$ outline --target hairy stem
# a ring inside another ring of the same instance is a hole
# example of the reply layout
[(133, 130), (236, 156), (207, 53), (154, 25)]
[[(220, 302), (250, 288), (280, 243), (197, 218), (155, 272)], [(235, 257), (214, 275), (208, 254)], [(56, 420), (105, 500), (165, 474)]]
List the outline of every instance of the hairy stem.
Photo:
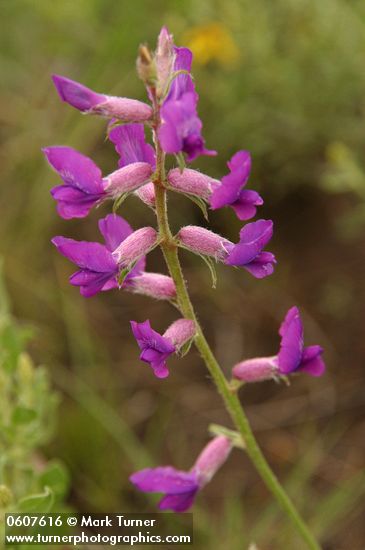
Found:
[(247, 453), (258, 472), (283, 509), (291, 520), (298, 532), (311, 550), (321, 550), (319, 545), (300, 516), (294, 505), (271, 469), (258, 445), (247, 418), (236, 393), (230, 386), (205, 337), (194, 310), (186, 285), (178, 255), (178, 250), (170, 229), (167, 211), (166, 190), (164, 186), (165, 176), (165, 156), (161, 148), (157, 134), (159, 119), (158, 106), (155, 101), (155, 110), (156, 122), (154, 128), (154, 135), (156, 147), (157, 164), (154, 182), (156, 206), (156, 213), (161, 241), (161, 247), (169, 272), (175, 283), (176, 287), (178, 306), (183, 316), (194, 321), (196, 325), (196, 331), (195, 344), (212, 377), (217, 389), (224, 401), (227, 410), (236, 428), (241, 435), (245, 443)]

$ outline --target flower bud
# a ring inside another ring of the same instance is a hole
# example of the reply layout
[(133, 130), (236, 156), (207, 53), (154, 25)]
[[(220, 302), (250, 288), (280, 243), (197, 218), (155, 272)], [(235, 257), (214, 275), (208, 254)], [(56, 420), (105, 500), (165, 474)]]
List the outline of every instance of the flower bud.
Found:
[(256, 358), (243, 361), (235, 365), (232, 370), (233, 377), (245, 382), (257, 382), (272, 379), (275, 375), (279, 374), (276, 356), (271, 357)]
[(164, 300), (171, 300), (176, 298), (176, 288), (173, 280), (171, 277), (157, 273), (143, 272), (139, 275), (134, 277), (127, 281), (125, 289), (135, 293), (145, 295), (157, 299)]
[(208, 444), (199, 455), (192, 469), (196, 474), (198, 478), (200, 487), (202, 487), (208, 483), (214, 475), (227, 459), (232, 449), (232, 443), (230, 439), (222, 435), (216, 437), (211, 441)]
[(219, 181), (212, 178), (195, 170), (185, 168), (182, 173), (179, 168), (171, 169), (168, 175), (168, 181), (170, 185), (175, 191), (192, 194), (200, 197), (208, 201), (214, 189), (220, 185)]
[(195, 334), (196, 330), (194, 321), (187, 319), (179, 319), (171, 324), (169, 328), (165, 332), (163, 335), (164, 337), (169, 339), (177, 349), (181, 348), (185, 343), (192, 339)]
[(156, 80), (156, 70), (155, 63), (153, 59), (152, 55), (149, 49), (146, 45), (142, 44), (139, 48), (139, 53), (137, 59), (136, 65), (137, 69), (137, 73), (140, 79), (147, 85), (154, 85)]
[(151, 227), (144, 227), (134, 232), (125, 239), (114, 251), (112, 255), (116, 262), (122, 266), (129, 266), (135, 262), (141, 257), (148, 253), (156, 244), (157, 238), (157, 232)]
[(186, 226), (181, 228), (177, 236), (183, 246), (193, 252), (198, 254), (211, 256), (218, 260), (224, 260), (234, 245), (228, 240), (207, 229), (197, 226)]
[(115, 171), (105, 178), (104, 179), (104, 188), (107, 193), (113, 196), (117, 196), (121, 194), (130, 192), (141, 186), (149, 180), (152, 173), (152, 168), (149, 163), (141, 162), (134, 162), (136, 163), (129, 164)]
[(151, 208), (155, 208), (155, 193), (154, 186), (152, 182), (149, 182), (141, 187), (135, 191), (135, 195), (143, 202), (148, 206)]
[(171, 35), (166, 27), (162, 27), (158, 39), (157, 48), (155, 56), (157, 76), (157, 95), (160, 96), (166, 91), (167, 84), (172, 73), (176, 55), (174, 49), (173, 36)]

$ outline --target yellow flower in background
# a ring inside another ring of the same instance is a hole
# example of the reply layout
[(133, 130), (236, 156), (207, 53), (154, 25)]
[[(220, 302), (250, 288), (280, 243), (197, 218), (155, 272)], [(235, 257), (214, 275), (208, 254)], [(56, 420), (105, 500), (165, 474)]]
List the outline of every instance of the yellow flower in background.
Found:
[(345, 143), (336, 141), (329, 144), (326, 151), (327, 163), (324, 169), (321, 179), (321, 184), (324, 189), (329, 192), (336, 193), (353, 192), (365, 200), (365, 173), (363, 168), (353, 151)]
[(190, 29), (184, 34), (182, 42), (186, 44), (193, 52), (195, 61), (201, 65), (205, 65), (214, 60), (224, 66), (230, 67), (235, 66), (240, 56), (240, 51), (232, 36), (229, 29), (223, 24), (216, 22), (211, 23), (194, 27)]

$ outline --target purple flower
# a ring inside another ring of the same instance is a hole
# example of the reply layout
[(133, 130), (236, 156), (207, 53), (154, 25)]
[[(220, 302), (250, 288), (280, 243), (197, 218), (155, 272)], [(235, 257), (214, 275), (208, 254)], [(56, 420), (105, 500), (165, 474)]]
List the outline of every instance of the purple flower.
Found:
[(240, 239), (239, 243), (233, 246), (225, 260), (225, 264), (241, 267), (243, 267), (256, 278), (263, 278), (273, 273), (274, 265), (276, 261), (275, 257), (272, 253), (263, 251), (264, 248), (272, 237), (273, 231), (273, 222), (270, 220), (259, 220), (252, 223), (247, 224), (240, 230)]
[(51, 194), (57, 202), (58, 213), (65, 219), (85, 217), (93, 206), (108, 198), (113, 198), (132, 191), (145, 184), (149, 179), (152, 173), (152, 166), (147, 162), (136, 162), (124, 166), (103, 178), (100, 170), (92, 160), (70, 147), (59, 146), (42, 149), (50, 164), (63, 180), (64, 184), (51, 189)]
[(199, 485), (196, 473), (178, 470), (170, 466), (162, 466), (155, 468), (147, 468), (134, 473), (130, 476), (130, 480), (140, 491), (147, 492), (151, 492), (164, 493), (165, 495), (159, 503), (159, 509), (171, 509), (176, 512), (183, 512), (189, 509), (192, 505), (199, 489)]
[(144, 321), (146, 322), (140, 323), (131, 320), (131, 325), (133, 334), (141, 351), (140, 359), (145, 362), (149, 363), (154, 372), (155, 376), (159, 378), (164, 378), (168, 376), (169, 372), (167, 368), (166, 361), (176, 350), (175, 346), (168, 340), (152, 329), (149, 320)]
[(197, 459), (191, 470), (187, 472), (175, 469), (171, 466), (165, 466), (154, 468), (147, 468), (134, 473), (130, 477), (130, 481), (140, 490), (144, 492), (151, 492), (164, 493), (164, 496), (158, 505), (161, 510), (170, 509), (176, 512), (183, 512), (189, 509), (192, 505), (197, 494), (210, 480), (227, 459), (232, 449), (232, 444), (230, 440), (224, 436), (217, 436), (205, 447)]
[(304, 334), (303, 327), (298, 308), (294, 306), (288, 312), (279, 330), (281, 338), (280, 350), (277, 357), (278, 367), (280, 374), (286, 375), (299, 370), (304, 371), (313, 376), (321, 376), (325, 369), (325, 365), (321, 357), (323, 350), (319, 345), (315, 345), (304, 347)]
[(63, 101), (68, 103), (75, 108), (83, 112), (89, 111), (94, 107), (106, 101), (106, 96), (95, 92), (80, 83), (59, 75), (53, 75), (52, 79), (59, 95), (62, 100)]
[[(188, 162), (192, 161), (200, 155), (215, 155), (217, 152), (206, 149), (204, 140), (201, 134), (202, 127), (202, 123), (198, 116), (197, 111), (198, 94), (197, 94), (190, 74), (179, 74), (172, 82), (170, 90), (161, 108), (161, 114), (162, 124), (158, 133), (162, 148), (167, 153), (177, 153), (182, 152), (186, 153)], [(174, 72), (181, 70), (190, 72), (192, 61), (192, 52), (187, 48), (175, 48), (176, 56), (174, 67)]]
[[(133, 233), (132, 229), (124, 219), (114, 214), (110, 214), (99, 221), (99, 228), (105, 240), (105, 245), (95, 242), (78, 241), (60, 236), (53, 238), (52, 243), (56, 246), (60, 253), (78, 266), (79, 270), (70, 277), (70, 283), (75, 286), (79, 286), (81, 294), (86, 297), (90, 297), (101, 291), (104, 291), (119, 287), (117, 279), (120, 268), (112, 253), (129, 235)], [(144, 268), (145, 261), (142, 258), (135, 266), (127, 276), (124, 284), (127, 284), (129, 279), (141, 274)]]
[(279, 330), (281, 340), (279, 353), (275, 356), (269, 357), (255, 358), (243, 361), (234, 366), (232, 372), (234, 377), (246, 382), (255, 382), (274, 378), (281, 375), (287, 375), (294, 372), (303, 371), (315, 377), (321, 376), (325, 370), (325, 365), (321, 357), (323, 350), (319, 345), (315, 345), (304, 347), (303, 332), (303, 327), (298, 308), (293, 306), (287, 313), (285, 318)]
[(127, 122), (141, 122), (149, 120), (152, 116), (153, 111), (150, 106), (140, 101), (132, 99), (119, 97), (115, 97), (97, 93), (77, 82), (59, 75), (53, 75), (52, 78), (58, 93), (61, 99), (82, 112), (92, 114), (97, 114), (109, 117), (114, 117)]
[(57, 210), (60, 216), (65, 219), (78, 218), (84, 217), (88, 214), (92, 207), (106, 197), (102, 175), (101, 171), (93, 161), (70, 147), (52, 147), (44, 148), (43, 151), (49, 163), (55, 171), (59, 173), (64, 183), (65, 184), (54, 187), (51, 191), (52, 196), (57, 202)]
[(162, 336), (152, 329), (149, 320), (142, 323), (131, 321), (131, 325), (133, 334), (141, 351), (140, 359), (149, 364), (153, 370), (156, 377), (161, 378), (166, 378), (169, 374), (167, 366), (167, 359), (174, 353), (178, 352), (181, 347), (195, 335), (195, 325), (193, 321), (186, 319), (179, 319), (170, 326)]
[(210, 201), (211, 207), (214, 210), (221, 208), (228, 205), (232, 207), (240, 220), (247, 220), (256, 215), (257, 206), (263, 205), (263, 199), (256, 191), (244, 189), (249, 177), (251, 168), (251, 158), (249, 152), (245, 151), (238, 151), (231, 159), (228, 163), (230, 173), (222, 178), (221, 185), (214, 190)]
[(218, 261), (222, 261), (226, 264), (244, 268), (256, 278), (263, 278), (273, 273), (273, 266), (276, 262), (274, 255), (269, 252), (264, 252), (263, 249), (272, 237), (273, 229), (273, 222), (270, 220), (260, 220), (245, 225), (240, 232), (240, 240), (237, 245), (211, 231), (201, 227), (195, 226), (187, 226), (182, 228), (177, 235), (181, 245), (186, 248), (198, 254), (210, 256)]
[(114, 144), (116, 150), (120, 157), (118, 164), (119, 168), (138, 162), (142, 162), (149, 163), (154, 171), (156, 165), (156, 161), (154, 148), (145, 141), (144, 125), (135, 123), (116, 126), (109, 131), (109, 138)]

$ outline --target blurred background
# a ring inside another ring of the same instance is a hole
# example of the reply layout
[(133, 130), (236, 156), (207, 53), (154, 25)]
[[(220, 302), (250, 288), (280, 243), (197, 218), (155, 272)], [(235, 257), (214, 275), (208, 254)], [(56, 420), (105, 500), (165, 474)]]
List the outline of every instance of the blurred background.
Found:
[[(208, 438), (207, 427), (212, 421), (232, 427), (198, 354), (193, 350), (184, 359), (171, 361), (171, 376), (162, 382), (153, 377), (150, 369), (138, 360), (138, 351), (128, 321), (150, 319), (156, 330), (163, 330), (177, 316), (171, 306), (121, 292), (111, 292), (86, 300), (67, 281), (74, 267), (56, 253), (49, 240), (56, 235), (98, 241), (97, 220), (109, 207), (94, 211), (86, 220), (60, 220), (48, 190), (59, 181), (47, 165), (39, 149), (50, 144), (69, 145), (92, 157), (107, 174), (116, 168), (117, 157), (111, 144), (105, 141), (105, 120), (83, 116), (59, 100), (50, 79), (51, 72), (63, 74), (101, 92), (145, 100), (145, 92), (134, 71), (138, 45), (146, 41), (153, 48), (161, 25), (167, 24), (177, 44), (189, 46), (195, 54), (193, 70), (200, 97), (199, 111), (208, 148), (217, 149), (217, 158), (201, 158), (192, 165), (217, 179), (226, 173), (226, 161), (241, 147), (250, 150), (254, 159), (250, 187), (259, 190), (266, 202), (259, 215), (273, 219), (277, 230), (270, 248), (279, 259), (275, 275), (260, 282), (241, 271), (218, 266), (218, 289), (212, 290), (208, 271), (194, 255), (182, 254), (186, 277), (202, 323), (226, 374), (236, 361), (258, 355), (273, 355), (278, 347), (278, 326), (290, 305), (299, 305), (305, 325), (307, 344), (319, 343), (325, 348), (326, 374), (321, 380), (303, 376), (293, 378), (289, 388), (282, 384), (266, 383), (241, 389), (242, 401), (267, 458), (326, 550), (365, 549), (363, 514), (365, 340), (364, 336), (365, 292), (365, 4), (357, 0), (280, 0), (276, 2), (239, 0), (142, 0), (138, 2), (103, 0), (1, 0), (0, 15), (4, 23), (0, 37), (1, 95), (0, 107), (1, 179), (0, 253), (4, 260), (5, 279), (16, 318), (35, 329), (29, 351), (37, 364), (45, 364), (61, 399), (55, 437), (40, 449), (44, 457), (61, 459), (72, 479), (67, 504), (83, 512), (153, 511), (157, 498), (135, 492), (127, 476), (137, 468), (168, 463), (187, 470)], [(236, 449), (228, 463), (201, 495), (194, 510), (195, 548), (242, 549), (254, 541), (261, 550), (303, 547), (244, 454)], [(205, 224), (198, 208), (183, 197), (172, 197), (169, 205), (174, 228), (188, 223)], [(230, 210), (210, 214), (210, 228), (235, 241), (241, 224)], [(119, 211), (135, 228), (154, 223), (152, 212), (132, 197)], [(148, 256), (148, 269), (161, 272), (162, 259), (158, 251)]]

